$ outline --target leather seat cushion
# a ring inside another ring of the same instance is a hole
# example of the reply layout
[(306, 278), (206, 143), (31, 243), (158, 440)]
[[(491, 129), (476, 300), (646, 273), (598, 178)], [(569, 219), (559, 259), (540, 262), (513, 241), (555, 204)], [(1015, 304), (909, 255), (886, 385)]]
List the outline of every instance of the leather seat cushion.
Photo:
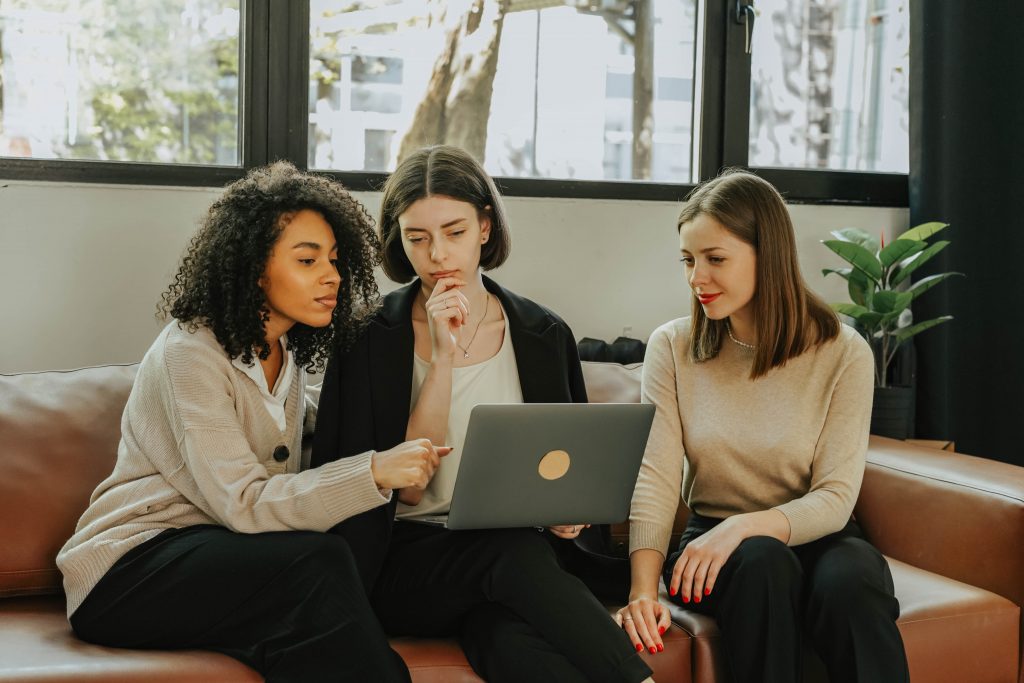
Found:
[[(12, 598), (0, 600), (0, 683), (198, 683), (257, 683), (263, 680), (257, 673), (228, 656), (210, 652), (196, 651), (165, 652), (108, 648), (82, 642), (74, 636), (66, 620), (64, 602), (60, 596)], [(414, 683), (482, 683), (472, 670), (455, 640), (397, 638), (391, 643), (409, 665)], [(690, 635), (676, 626), (664, 635), (666, 651), (655, 655), (643, 654), (644, 658), (653, 669), (658, 683), (688, 683), (690, 679)]]
[[(1004, 683), (1017, 680), (1019, 608), (1009, 600), (990, 592), (923, 570), (887, 557), (901, 609), (898, 624), (908, 656), (911, 680), (932, 683)], [(693, 636), (694, 683), (708, 683), (725, 680), (718, 628), (714, 620), (672, 605), (673, 621)], [(806, 657), (804, 680), (808, 683), (825, 682), (823, 666), (815, 654)], [(663, 587), (662, 600), (668, 601)]]
[(138, 682), (157, 683), (207, 683), (212, 680), (227, 683), (257, 683), (264, 679), (252, 670), (226, 655), (197, 651), (163, 652), (106, 648), (85, 643), (74, 636), (66, 619), (63, 597), (41, 597), (13, 598), (0, 600), (0, 683), (67, 683), (71, 682), (118, 683)]

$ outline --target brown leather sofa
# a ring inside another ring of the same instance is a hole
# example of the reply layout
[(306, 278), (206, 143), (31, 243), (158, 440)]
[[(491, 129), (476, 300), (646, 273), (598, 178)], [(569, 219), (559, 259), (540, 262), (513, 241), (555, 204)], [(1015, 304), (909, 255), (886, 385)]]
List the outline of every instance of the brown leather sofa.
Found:
[[(226, 656), (203, 652), (155, 652), (100, 648), (76, 640), (68, 627), (54, 557), (86, 506), (92, 489), (113, 468), (120, 418), (135, 372), (135, 366), (107, 366), (82, 370), (0, 375), (0, 683), (54, 683), (67, 681), (230, 682), (261, 681), (256, 673)], [(914, 683), (1024, 683), (1021, 654), (1021, 606), (1024, 602), (1024, 468), (872, 437), (864, 486), (855, 512), (868, 536), (889, 558), (902, 608), (900, 622)], [(715, 622), (676, 608), (664, 652), (647, 658), (659, 683), (725, 681)], [(417, 683), (478, 681), (454, 641), (396, 639), (393, 644), (407, 661)], [(640, 366), (585, 363), (586, 382), (593, 401), (638, 401)], [(806, 681), (825, 681), (820, 662), (809, 654)], [(684, 524), (687, 511), (681, 506), (676, 525)], [(621, 542), (625, 526), (615, 529)]]

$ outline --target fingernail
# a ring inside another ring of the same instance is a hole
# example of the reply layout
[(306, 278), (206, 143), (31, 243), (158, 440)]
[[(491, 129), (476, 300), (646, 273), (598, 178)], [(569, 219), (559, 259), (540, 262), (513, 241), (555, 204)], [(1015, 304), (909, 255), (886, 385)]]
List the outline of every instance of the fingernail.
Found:
[(698, 593), (698, 595), (694, 596), (694, 601), (698, 603), (701, 602), (701, 597)]
[(641, 652), (643, 650), (643, 646), (637, 643), (635, 647), (637, 652)]
[(683, 595), (682, 600), (684, 603), (688, 603), (690, 602), (690, 598), (688, 596), (684, 596)]
[(666, 629), (664, 626), (660, 626), (659, 629), (659, 635), (663, 635), (665, 633)]
[(656, 654), (657, 650), (655, 647), (651, 646), (648, 651), (652, 654)]
[(677, 589), (673, 588), (670, 588), (670, 592), (669, 590), (671, 596), (675, 596), (677, 592)]
[(704, 594), (705, 596), (710, 595), (711, 591), (711, 589), (706, 587), (704, 590)]
[(657, 647), (658, 652), (660, 652), (664, 651), (664, 647), (663, 644), (658, 644)]

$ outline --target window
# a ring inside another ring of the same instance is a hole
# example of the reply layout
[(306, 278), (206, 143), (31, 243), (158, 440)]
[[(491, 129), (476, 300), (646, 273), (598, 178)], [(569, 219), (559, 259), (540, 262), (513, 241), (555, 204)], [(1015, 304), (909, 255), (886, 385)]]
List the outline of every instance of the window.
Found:
[[(698, 181), (715, 176), (724, 166), (748, 166), (778, 186), (790, 201), (906, 206), (908, 199), (908, 0), (292, 0), (0, 0), (0, 178), (218, 186), (278, 157), (334, 175), (355, 190), (374, 190), (408, 151), (436, 142), (460, 145), (478, 157), (510, 195), (679, 200)], [(744, 16), (757, 15), (748, 41)]]
[(749, 163), (753, 166), (870, 171), (907, 172), (909, 167), (908, 114), (909, 45), (908, 0), (849, 0), (824, 3), (814, 0), (756, 0), (758, 15), (754, 25), (750, 104)]
[(445, 142), (465, 147), (483, 160), (488, 172), (502, 177), (592, 180), (647, 180), (687, 184), (693, 179), (691, 162), (696, 0), (656, 0), (634, 3), (524, 0), (428, 3), (416, 0), (383, 0), (355, 3), (339, 0), (312, 0), (310, 7), (310, 129), (308, 163), (312, 168), (348, 171), (391, 170), (402, 155), (425, 144)]
[(239, 42), (240, 14), (238, 0), (151, 0), (1, 0), (0, 5), (0, 156), (42, 159), (62, 159), (189, 164), (239, 165)]

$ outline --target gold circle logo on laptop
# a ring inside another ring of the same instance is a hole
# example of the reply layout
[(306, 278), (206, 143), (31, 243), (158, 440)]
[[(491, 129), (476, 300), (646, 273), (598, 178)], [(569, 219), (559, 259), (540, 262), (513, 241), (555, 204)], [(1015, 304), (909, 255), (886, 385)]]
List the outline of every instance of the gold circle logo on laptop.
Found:
[(540, 476), (547, 480), (556, 480), (564, 476), (568, 471), (570, 467), (570, 456), (565, 450), (552, 450), (543, 456), (539, 463), (538, 470)]

